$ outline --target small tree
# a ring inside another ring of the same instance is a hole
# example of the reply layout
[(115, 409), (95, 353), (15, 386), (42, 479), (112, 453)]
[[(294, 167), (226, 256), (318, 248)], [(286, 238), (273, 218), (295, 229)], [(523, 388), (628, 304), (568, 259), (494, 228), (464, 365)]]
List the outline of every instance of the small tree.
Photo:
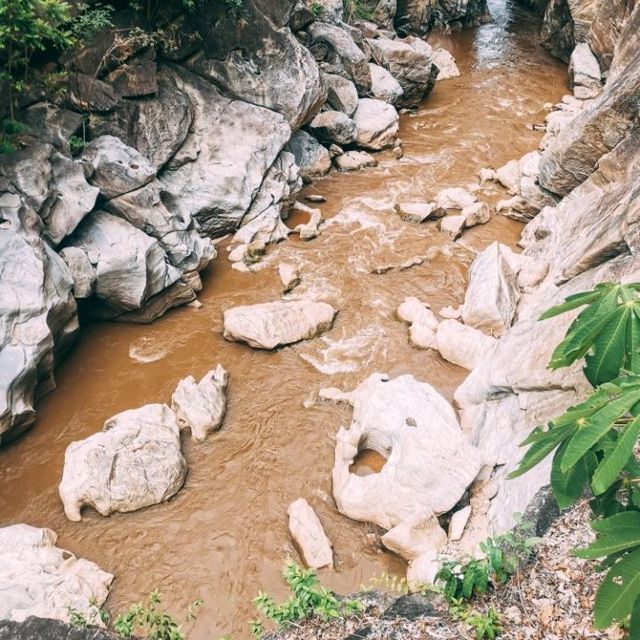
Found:
[(596, 518), (592, 523), (598, 539), (587, 548), (575, 551), (580, 558), (603, 558), (603, 565), (608, 571), (596, 595), (595, 610), (595, 627), (606, 628), (615, 621), (629, 628), (630, 640), (640, 640), (640, 465), (636, 458), (640, 429), (640, 284), (621, 285), (605, 283), (588, 292), (573, 295), (541, 316), (541, 321), (587, 305), (570, 326), (565, 338), (554, 351), (549, 367), (555, 369), (568, 366), (585, 357), (584, 374), (596, 390), (583, 402), (570, 408), (546, 427), (537, 427), (522, 444), (529, 447), (513, 477), (522, 475), (555, 451), (551, 474), (551, 485), (560, 507), (567, 507), (582, 496), (586, 488), (592, 493), (591, 507)]

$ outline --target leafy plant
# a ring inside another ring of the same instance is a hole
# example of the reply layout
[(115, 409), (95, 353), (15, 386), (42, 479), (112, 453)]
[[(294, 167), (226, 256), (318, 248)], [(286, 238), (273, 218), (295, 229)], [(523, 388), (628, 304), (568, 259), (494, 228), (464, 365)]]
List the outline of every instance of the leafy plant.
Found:
[(491, 586), (506, 583), (510, 576), (515, 574), (522, 562), (528, 558), (538, 539), (527, 535), (528, 528), (522, 525), (519, 529), (487, 540), (479, 545), (484, 555), (482, 558), (472, 558), (463, 564), (456, 561), (444, 561), (435, 579), (443, 583), (443, 595), (448, 602), (453, 603), (471, 599), (474, 595), (486, 593)]
[(373, 18), (375, 11), (366, 4), (366, 0), (344, 0), (343, 7), (344, 5), (344, 18), (346, 22), (350, 22), (353, 20), (363, 20), (367, 21)]
[(80, 628), (87, 627), (88, 623), (86, 616), (81, 612), (71, 606), (67, 606), (66, 609), (68, 614), (69, 620), (69, 624), (74, 627)]
[(596, 286), (594, 290), (574, 295), (541, 316), (541, 321), (586, 306), (571, 324), (564, 339), (554, 351), (549, 366), (552, 370), (569, 366), (581, 359), (585, 359), (584, 374), (595, 389), (585, 401), (569, 408), (545, 427), (538, 426), (521, 445), (529, 447), (518, 468), (510, 477), (522, 475), (555, 451), (552, 465), (551, 482), (555, 497), (561, 507), (567, 507), (589, 490), (592, 496), (590, 504), (596, 520), (591, 523), (597, 537), (593, 545), (575, 552), (578, 556), (591, 559), (601, 558), (608, 571), (596, 595), (594, 622), (597, 628), (606, 628), (615, 621), (628, 626), (632, 640), (640, 639), (640, 467), (636, 455), (640, 422), (640, 284), (619, 284), (605, 283)]
[[(138, 603), (131, 606), (128, 611), (116, 617), (113, 624), (114, 631), (124, 638), (129, 638), (136, 633), (152, 640), (184, 640), (185, 636), (181, 629), (179, 624), (172, 616), (159, 610), (158, 606), (161, 602), (161, 597), (158, 591), (154, 590), (149, 594), (148, 604)], [(200, 598), (190, 605), (187, 616), (187, 621), (194, 619), (198, 608), (204, 603)]]
[(450, 605), (450, 613), (454, 619), (459, 620), (468, 625), (474, 630), (475, 634), (476, 640), (495, 640), (502, 632), (502, 627), (500, 614), (494, 606), (490, 606), (485, 614), (469, 608), (468, 605), (461, 600), (455, 600)]
[[(272, 597), (260, 591), (254, 601), (256, 608), (268, 619), (280, 627), (299, 620), (312, 617), (319, 617), (324, 621), (356, 613), (361, 610), (361, 603), (356, 600), (345, 599), (339, 600), (334, 593), (322, 586), (313, 570), (303, 568), (293, 563), (288, 563), (283, 571), (283, 576), (292, 593), (290, 597), (281, 603), (277, 603)], [(265, 632), (262, 623), (257, 620), (251, 620), (250, 625), (251, 629), (255, 636), (259, 637)]]
[(70, 137), (68, 141), (70, 150), (72, 154), (76, 154), (84, 149), (87, 143), (83, 138), (74, 135)]
[(13, 152), (17, 149), (17, 145), (21, 135), (27, 133), (29, 129), (25, 123), (8, 118), (4, 118), (0, 123), (0, 154)]
[(313, 16), (316, 20), (320, 19), (324, 14), (325, 9), (321, 3), (315, 0), (310, 4), (309, 8)]
[[(403, 594), (408, 594), (411, 590), (407, 578), (388, 574), (386, 571), (377, 576), (372, 577), (370, 581), (371, 585), (379, 589), (383, 589), (387, 591), (397, 592)], [(368, 586), (362, 585), (361, 590), (367, 590)]]

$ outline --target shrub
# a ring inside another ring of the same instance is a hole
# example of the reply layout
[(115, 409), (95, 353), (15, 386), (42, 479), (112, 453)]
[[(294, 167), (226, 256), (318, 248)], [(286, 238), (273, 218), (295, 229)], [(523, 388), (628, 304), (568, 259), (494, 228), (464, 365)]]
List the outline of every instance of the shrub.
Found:
[(636, 455), (640, 420), (640, 284), (625, 285), (606, 283), (595, 286), (594, 290), (574, 295), (541, 316), (543, 320), (586, 306), (570, 326), (564, 339), (555, 349), (548, 367), (555, 369), (568, 366), (585, 357), (584, 374), (595, 389), (585, 401), (569, 408), (545, 427), (538, 426), (521, 445), (529, 447), (513, 477), (523, 474), (554, 452), (550, 483), (560, 507), (568, 507), (588, 490), (591, 494), (590, 504), (596, 519), (591, 524), (598, 538), (588, 547), (575, 552), (582, 558), (603, 558), (603, 565), (608, 571), (596, 595), (594, 621), (597, 628), (603, 629), (616, 622), (629, 627), (631, 640), (640, 639), (640, 468)]

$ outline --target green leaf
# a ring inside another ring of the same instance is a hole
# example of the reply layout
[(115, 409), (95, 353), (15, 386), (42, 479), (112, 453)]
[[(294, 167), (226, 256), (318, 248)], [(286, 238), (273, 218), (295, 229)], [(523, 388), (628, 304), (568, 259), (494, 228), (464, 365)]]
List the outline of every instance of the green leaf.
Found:
[(587, 455), (582, 458), (566, 473), (561, 470), (560, 463), (565, 452), (568, 443), (566, 441), (555, 453), (551, 473), (551, 484), (556, 501), (561, 509), (567, 508), (580, 497), (591, 473), (596, 466), (597, 460), (593, 453)]
[(614, 620), (623, 621), (630, 615), (640, 594), (640, 549), (636, 549), (617, 562), (608, 572), (596, 595), (595, 608), (595, 626), (599, 629), (607, 628)]
[(592, 559), (604, 557), (614, 553), (640, 546), (640, 512), (627, 511), (612, 516), (603, 520), (592, 523), (592, 527), (598, 534), (598, 539), (587, 548), (576, 550), (576, 556), (586, 559)]
[(608, 452), (598, 466), (593, 476), (591, 484), (594, 494), (599, 495), (603, 493), (617, 480), (618, 476), (629, 460), (634, 454), (634, 450), (638, 436), (640, 432), (640, 415), (624, 428), (619, 437), (615, 446), (609, 453)]
[(566, 298), (564, 302), (551, 308), (542, 314), (539, 318), (539, 320), (545, 320), (567, 312), (593, 302), (597, 300), (603, 296), (603, 291), (596, 290), (574, 294)]
[(632, 610), (629, 628), (629, 640), (640, 640), (640, 596), (637, 597)]
[(569, 442), (561, 463), (562, 472), (566, 472), (604, 436), (612, 429), (616, 420), (627, 412), (634, 404), (640, 400), (640, 392), (636, 390), (625, 393), (596, 412), (578, 429)]
[(553, 428), (548, 431), (544, 432), (545, 437), (533, 443), (523, 457), (517, 469), (507, 476), (511, 479), (521, 476), (535, 466), (545, 458), (566, 438), (573, 434), (576, 429), (574, 425), (570, 424), (563, 427), (557, 428)]

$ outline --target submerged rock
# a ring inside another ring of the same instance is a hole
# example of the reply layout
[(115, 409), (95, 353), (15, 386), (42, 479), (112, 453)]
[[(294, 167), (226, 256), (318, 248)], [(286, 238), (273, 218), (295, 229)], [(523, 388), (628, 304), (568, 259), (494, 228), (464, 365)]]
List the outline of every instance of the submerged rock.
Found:
[(321, 523), (315, 512), (305, 499), (301, 498), (291, 503), (287, 511), (289, 518), (289, 529), (292, 537), (300, 549), (301, 555), (307, 567), (314, 569), (333, 566), (333, 555), (331, 542), (326, 535)]
[(186, 477), (187, 465), (182, 455), (178, 421), (174, 412), (165, 404), (150, 404), (137, 409), (122, 412), (105, 421), (104, 430), (85, 439), (71, 443), (65, 453), (64, 469), (59, 491), (67, 517), (73, 521), (81, 521), (81, 510), (84, 505), (92, 506), (104, 517), (116, 511), (129, 512), (169, 500), (182, 486)]
[(277, 347), (316, 337), (331, 328), (336, 312), (329, 304), (307, 300), (279, 301), (247, 306), (232, 307), (224, 312), (224, 337), (229, 340), (243, 342), (254, 348), (265, 349), (273, 349)]
[(173, 393), (171, 401), (171, 408), (175, 412), (180, 428), (190, 428), (193, 440), (204, 441), (211, 432), (221, 428), (226, 409), (226, 391), (229, 373), (219, 364), (215, 369), (209, 371), (198, 383), (192, 375), (181, 380)]
[[(350, 518), (375, 523), (388, 530), (416, 513), (444, 514), (458, 502), (479, 471), (480, 461), (477, 450), (468, 443), (448, 402), (429, 385), (407, 375), (390, 380), (387, 376), (378, 373), (370, 376), (347, 397), (354, 408), (350, 427), (340, 429), (337, 435), (333, 473), (333, 493), (339, 511)], [(385, 458), (386, 462), (379, 472), (360, 477), (350, 472), (350, 467), (359, 451), (370, 448)]]
[[(70, 552), (56, 547), (57, 536), (52, 530), (23, 524), (0, 527), (0, 619), (21, 622), (32, 616), (68, 621), (70, 608), (85, 616), (89, 624), (103, 626), (99, 612), (108, 595), (109, 588), (114, 576), (102, 570), (94, 563), (77, 557)], [(0, 627), (0, 636), (8, 639), (13, 636), (4, 636)], [(44, 638), (50, 636), (38, 635), (33, 638)]]

